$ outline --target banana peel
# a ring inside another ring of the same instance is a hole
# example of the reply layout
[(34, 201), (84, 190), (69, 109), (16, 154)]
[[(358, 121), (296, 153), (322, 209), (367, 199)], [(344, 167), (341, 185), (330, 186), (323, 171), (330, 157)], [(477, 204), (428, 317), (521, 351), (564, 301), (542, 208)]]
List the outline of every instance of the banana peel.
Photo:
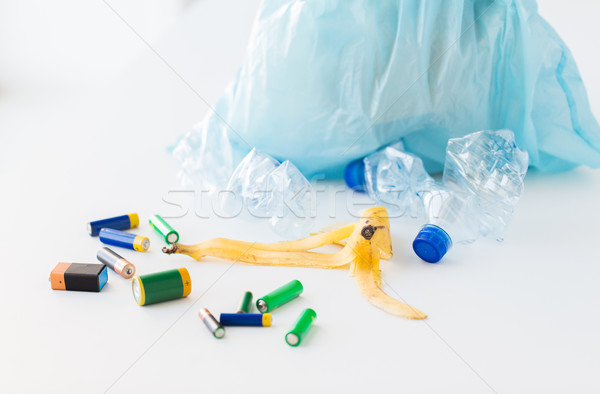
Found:
[[(393, 255), (387, 210), (383, 206), (366, 209), (357, 223), (345, 225), (329, 231), (317, 233), (303, 239), (267, 244), (246, 242), (220, 238), (209, 239), (194, 245), (187, 245), (176, 243), (163, 248), (163, 252), (167, 254), (179, 253), (188, 255), (198, 261), (206, 256), (210, 256), (259, 265), (304, 267), (334, 269), (349, 268), (351, 276), (355, 276), (360, 291), (372, 304), (388, 313), (410, 319), (426, 319), (426, 314), (386, 294), (381, 288), (382, 281), (379, 265), (381, 259), (389, 259)], [(332, 254), (309, 251), (329, 244), (337, 244), (344, 247), (338, 252)]]

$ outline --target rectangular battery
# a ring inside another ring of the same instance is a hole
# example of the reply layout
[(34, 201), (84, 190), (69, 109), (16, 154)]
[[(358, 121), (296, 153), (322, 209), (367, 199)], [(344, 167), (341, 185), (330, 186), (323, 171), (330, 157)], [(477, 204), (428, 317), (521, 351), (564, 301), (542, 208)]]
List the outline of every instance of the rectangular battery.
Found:
[(51, 288), (55, 290), (69, 290), (78, 291), (99, 292), (107, 282), (108, 278), (107, 270), (105, 264), (70, 263), (58, 263), (56, 267), (50, 273)]

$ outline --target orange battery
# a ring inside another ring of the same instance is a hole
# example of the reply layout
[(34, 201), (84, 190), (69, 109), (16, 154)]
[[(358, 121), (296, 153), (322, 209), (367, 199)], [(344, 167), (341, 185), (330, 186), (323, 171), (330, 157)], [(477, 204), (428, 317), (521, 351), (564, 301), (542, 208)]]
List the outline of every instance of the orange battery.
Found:
[(51, 288), (55, 290), (67, 290), (80, 291), (99, 292), (107, 282), (108, 278), (106, 266), (102, 264), (74, 263), (58, 263), (56, 267), (51, 271), (50, 276)]

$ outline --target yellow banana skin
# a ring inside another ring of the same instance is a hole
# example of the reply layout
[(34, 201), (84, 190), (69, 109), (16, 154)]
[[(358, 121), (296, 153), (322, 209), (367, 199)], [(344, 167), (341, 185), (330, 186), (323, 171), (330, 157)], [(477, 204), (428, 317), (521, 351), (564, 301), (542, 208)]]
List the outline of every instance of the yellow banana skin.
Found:
[[(258, 265), (287, 266), (336, 269), (334, 268), (349, 268), (351, 275), (355, 276), (361, 293), (375, 306), (391, 314), (410, 319), (423, 319), (427, 317), (424, 313), (391, 297), (381, 290), (381, 272), (379, 268), (380, 259), (389, 259), (393, 255), (387, 210), (383, 207), (374, 207), (364, 211), (358, 223), (343, 226), (327, 232), (321, 232), (302, 239), (269, 244), (252, 243), (221, 238), (210, 239), (194, 245), (172, 244), (163, 248), (163, 252), (169, 254), (175, 253), (186, 254), (197, 260), (205, 256), (211, 256)], [(308, 251), (329, 244), (345, 245), (339, 252), (331, 254)]]

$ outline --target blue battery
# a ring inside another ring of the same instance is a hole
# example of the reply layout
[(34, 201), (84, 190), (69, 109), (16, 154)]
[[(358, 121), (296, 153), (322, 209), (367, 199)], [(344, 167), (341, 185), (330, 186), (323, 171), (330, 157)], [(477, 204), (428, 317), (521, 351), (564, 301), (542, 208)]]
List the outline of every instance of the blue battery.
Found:
[(90, 236), (98, 236), (102, 228), (108, 228), (120, 230), (125, 230), (133, 228), (138, 227), (139, 223), (139, 218), (137, 213), (133, 213), (131, 214), (123, 215), (105, 219), (89, 222), (87, 228)]
[(220, 316), (220, 321), (221, 325), (226, 326), (262, 326), (267, 327), (271, 325), (271, 314), (269, 313), (260, 314), (242, 313), (222, 313)]
[(146, 252), (150, 245), (149, 238), (143, 236), (108, 228), (101, 228), (99, 235), (100, 241), (105, 244), (126, 248), (142, 252)]

